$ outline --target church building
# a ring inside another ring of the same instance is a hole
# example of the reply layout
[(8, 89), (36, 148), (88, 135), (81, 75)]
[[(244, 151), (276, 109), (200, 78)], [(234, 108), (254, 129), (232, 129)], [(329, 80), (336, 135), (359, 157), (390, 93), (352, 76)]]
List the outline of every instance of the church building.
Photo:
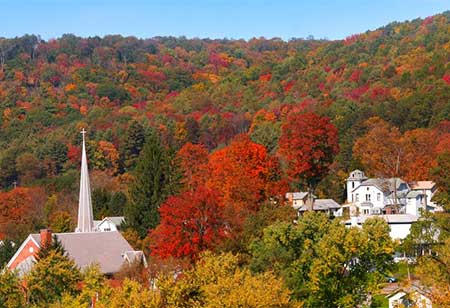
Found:
[(30, 234), (22, 244), (16, 253), (7, 264), (7, 267), (12, 270), (17, 270), (20, 276), (27, 273), (36, 262), (36, 255), (40, 248), (52, 241), (53, 236), (56, 236), (64, 248), (68, 257), (74, 260), (76, 264), (81, 270), (94, 263), (98, 264), (102, 273), (106, 275), (110, 276), (119, 271), (124, 263), (136, 260), (142, 260), (145, 264), (145, 258), (142, 251), (134, 251), (124, 237), (117, 230), (111, 231), (97, 230), (94, 224), (90, 186), (88, 168), (85, 145), (85, 138), (86, 130), (82, 130), (83, 139), (80, 184), (78, 215), (78, 222), (75, 232), (67, 233), (53, 233), (48, 229), (43, 229), (37, 234)]

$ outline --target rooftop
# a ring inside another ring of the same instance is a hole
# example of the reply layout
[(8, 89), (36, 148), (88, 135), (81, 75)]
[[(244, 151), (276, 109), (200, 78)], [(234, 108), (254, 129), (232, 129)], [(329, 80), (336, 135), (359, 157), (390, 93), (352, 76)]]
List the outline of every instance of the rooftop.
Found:
[[(102, 272), (106, 274), (114, 273), (119, 271), (124, 261), (124, 256), (126, 253), (134, 250), (120, 233), (116, 231), (110, 232), (87, 232), (65, 233), (54, 233), (63, 246), (70, 258), (74, 260), (78, 267), (82, 269), (94, 263), (98, 263)], [(40, 243), (40, 234), (30, 234), (37, 243)]]
[[(337, 202), (332, 199), (316, 199), (315, 201), (314, 199), (313, 210), (317, 211), (321, 211), (333, 209), (338, 209), (342, 207), (337, 203)], [(306, 211), (308, 210), (308, 206), (306, 205), (304, 205), (299, 208), (299, 211)]]
[[(388, 224), (404, 224), (416, 222), (419, 218), (418, 216), (409, 214), (388, 214), (384, 215), (363, 215), (356, 217), (357, 219), (357, 224), (363, 224), (367, 219), (374, 218), (381, 218), (385, 220)], [(345, 220), (345, 224), (350, 225), (351, 223), (351, 219), (346, 221)]]
[(435, 183), (432, 181), (414, 181), (409, 184), (412, 190), (430, 190), (434, 188), (435, 187)]

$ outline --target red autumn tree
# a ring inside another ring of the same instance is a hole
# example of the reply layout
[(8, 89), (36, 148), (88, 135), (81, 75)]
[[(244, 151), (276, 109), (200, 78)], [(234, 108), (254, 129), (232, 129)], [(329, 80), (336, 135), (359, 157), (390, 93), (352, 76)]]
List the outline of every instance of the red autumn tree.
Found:
[[(219, 192), (221, 196), (221, 200), (225, 207), (233, 207), (236, 212), (243, 209), (253, 211), (257, 210), (261, 202), (266, 200), (275, 195), (282, 193), (282, 187), (278, 178), (280, 173), (278, 163), (274, 158), (267, 154), (266, 148), (262, 145), (252, 142), (247, 135), (239, 135), (233, 139), (230, 145), (215, 152), (210, 155), (209, 166), (210, 172), (208, 184), (212, 189)], [(274, 191), (274, 187), (280, 188), (279, 191)]]
[(188, 191), (176, 196), (172, 196), (159, 208), (161, 222), (156, 229), (150, 232), (150, 237), (154, 241), (151, 245), (151, 254), (158, 257), (166, 258), (171, 256), (176, 258), (187, 257), (194, 260), (198, 254), (203, 251), (215, 247), (226, 235), (226, 229), (217, 192), (211, 190), (202, 186), (193, 191)]
[(200, 144), (193, 144), (188, 142), (181, 148), (177, 154), (177, 158), (183, 175), (183, 179), (181, 181), (183, 185), (184, 190), (188, 190), (193, 191), (196, 187), (205, 183), (207, 175), (208, 154), (208, 150), (204, 145)]
[(315, 189), (324, 176), (328, 173), (330, 166), (339, 150), (337, 134), (337, 130), (327, 117), (322, 117), (313, 113), (296, 113), (288, 116), (287, 120), (282, 127), (282, 134), (279, 141), (279, 154), (287, 163), (288, 168), (287, 173), (291, 179), (299, 184), (307, 186), (311, 196), (310, 205), (312, 208), (312, 195)]

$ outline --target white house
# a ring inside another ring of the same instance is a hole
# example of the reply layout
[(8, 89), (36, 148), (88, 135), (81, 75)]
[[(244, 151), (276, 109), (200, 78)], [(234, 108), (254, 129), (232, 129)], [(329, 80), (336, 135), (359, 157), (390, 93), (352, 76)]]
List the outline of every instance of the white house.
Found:
[(103, 232), (112, 231), (116, 231), (120, 230), (120, 226), (124, 221), (124, 217), (122, 216), (119, 216), (115, 217), (106, 217), (101, 220), (94, 220), (94, 227), (95, 231)]
[(431, 200), (435, 194), (437, 190), (435, 182), (429, 181), (416, 181), (408, 183), (399, 178), (391, 178), (387, 179), (377, 178), (367, 178), (363, 172), (359, 170), (353, 170), (347, 180), (347, 204), (355, 206), (361, 215), (371, 215), (401, 213), (420, 216), (422, 211), (429, 211), (433, 212), (443, 210)]
[(397, 205), (400, 209), (405, 206), (407, 202), (406, 196), (410, 190), (409, 185), (404, 181), (398, 178), (383, 179), (377, 178), (367, 178), (363, 172), (359, 170), (352, 171), (347, 181), (347, 202), (356, 206), (361, 214), (368, 215), (389, 214), (395, 212)]
[(395, 291), (387, 296), (389, 304), (389, 308), (411, 307), (424, 308), (432, 308), (432, 302), (428, 295), (424, 291), (417, 287), (413, 285), (413, 286), (406, 288), (402, 288)]
[(406, 214), (387, 214), (385, 215), (378, 215), (376, 216), (370, 215), (352, 216), (349, 220), (345, 221), (346, 227), (362, 227), (366, 220), (375, 217), (384, 219), (388, 224), (390, 228), (390, 237), (393, 239), (403, 239), (407, 237), (410, 232), (411, 227), (413, 223), (417, 221), (419, 217), (414, 215)]
[[(342, 216), (342, 206), (332, 199), (319, 199), (313, 195), (314, 202), (313, 203), (313, 210), (315, 211), (324, 212), (331, 216), (338, 217)], [(286, 198), (290, 204), (296, 210), (297, 210), (299, 215), (303, 213), (308, 210), (307, 202), (308, 200), (308, 192), (286, 192)]]

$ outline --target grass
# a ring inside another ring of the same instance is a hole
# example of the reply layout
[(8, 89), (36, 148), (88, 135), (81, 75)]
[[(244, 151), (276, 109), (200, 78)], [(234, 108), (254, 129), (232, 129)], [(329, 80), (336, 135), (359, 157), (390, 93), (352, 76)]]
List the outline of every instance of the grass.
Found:
[(374, 295), (372, 301), (371, 308), (387, 308), (389, 307), (389, 303), (387, 297), (386, 299), (385, 295), (379, 294), (378, 295)]

